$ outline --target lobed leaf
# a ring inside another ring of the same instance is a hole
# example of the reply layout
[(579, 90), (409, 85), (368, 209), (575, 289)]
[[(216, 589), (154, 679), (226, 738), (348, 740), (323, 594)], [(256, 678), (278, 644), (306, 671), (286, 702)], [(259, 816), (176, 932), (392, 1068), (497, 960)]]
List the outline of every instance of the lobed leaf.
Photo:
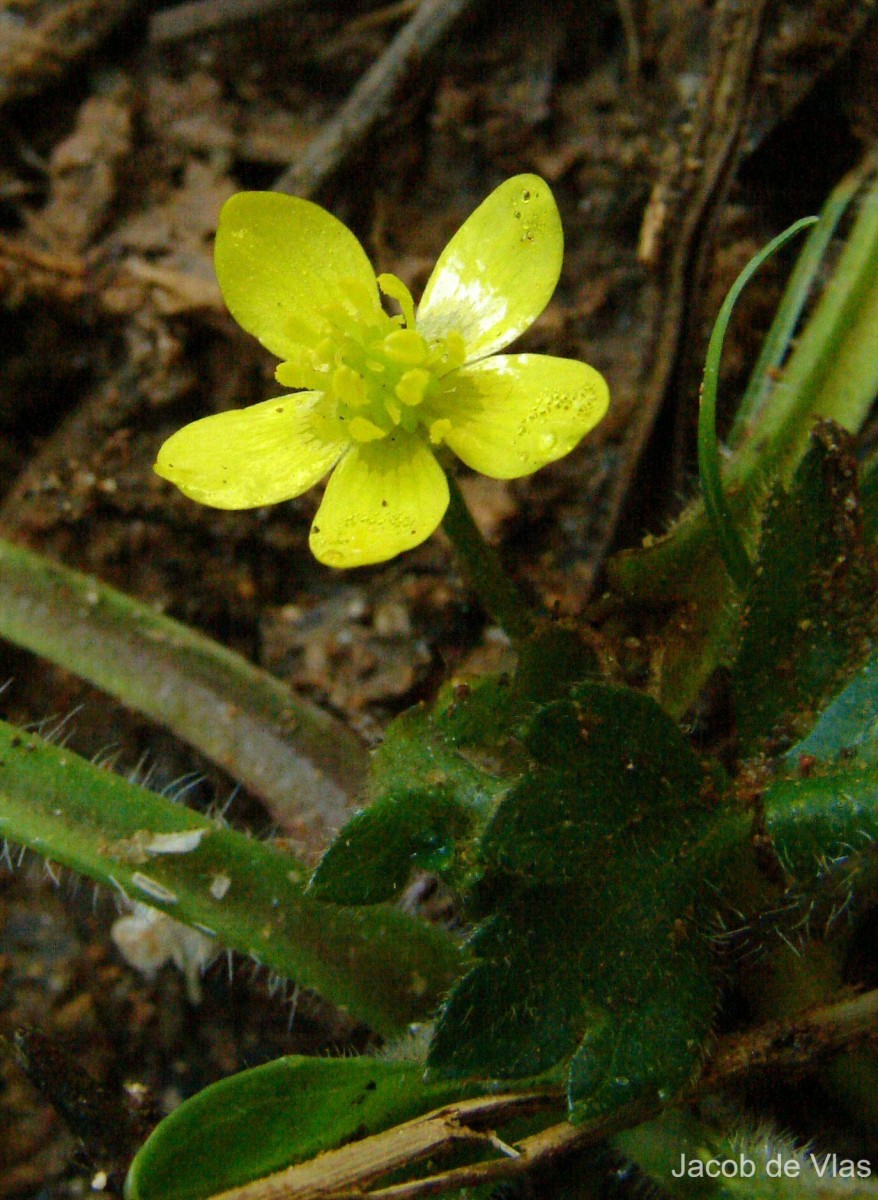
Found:
[(501, 729), (510, 687), (490, 678), (472, 688), (446, 690), (433, 712), (422, 706), (402, 715), (389, 727), (384, 744), (374, 755), (368, 788), (369, 804), (346, 825), (322, 859), (311, 881), (311, 893), (320, 899), (341, 904), (372, 904), (394, 898), (404, 887), (415, 870), (433, 871), (454, 886), (462, 883), (472, 865), (471, 842), (507, 784), (503, 775), (504, 736)]
[(428, 1059), (431, 1077), (514, 1077), (539, 1073), (570, 1059), (567, 1089), (576, 1119), (606, 1112), (625, 1102), (672, 1094), (692, 1073), (711, 1025), (716, 996), (708, 945), (698, 929), (704, 867), (712, 854), (699, 840), (712, 823), (711, 779), (674, 724), (648, 696), (596, 682), (573, 685), (567, 699), (536, 706), (520, 723), (519, 736), (532, 757), (530, 768), (500, 802), (480, 844), (485, 871), (473, 901), (485, 919), (470, 943), (477, 964), (455, 986), (441, 1014)]
[(540, 630), (522, 644), (516, 678), (488, 678), (446, 686), (430, 709), (423, 705), (400, 716), (388, 729), (383, 746), (373, 755), (365, 807), (347, 824), (321, 861), (310, 884), (313, 895), (339, 904), (370, 904), (394, 898), (404, 888), (414, 870), (432, 871), (453, 887), (466, 890), (475, 883), (475, 843), (501, 798), (529, 768), (530, 756), (521, 736), (535, 704), (564, 695), (571, 683), (596, 672), (596, 657), (573, 630), (559, 623)]

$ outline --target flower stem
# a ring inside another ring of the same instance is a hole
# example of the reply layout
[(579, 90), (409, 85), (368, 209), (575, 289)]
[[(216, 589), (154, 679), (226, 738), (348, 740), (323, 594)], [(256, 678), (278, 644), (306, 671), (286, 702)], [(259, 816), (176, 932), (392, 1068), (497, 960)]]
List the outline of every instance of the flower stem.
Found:
[(443, 522), (445, 531), (455, 547), (466, 580), (479, 597), (489, 614), (508, 634), (514, 642), (522, 641), (533, 633), (536, 622), (535, 615), (503, 568), (497, 553), (485, 540), (472, 516), (456, 481), (449, 475), (448, 479), (450, 500)]

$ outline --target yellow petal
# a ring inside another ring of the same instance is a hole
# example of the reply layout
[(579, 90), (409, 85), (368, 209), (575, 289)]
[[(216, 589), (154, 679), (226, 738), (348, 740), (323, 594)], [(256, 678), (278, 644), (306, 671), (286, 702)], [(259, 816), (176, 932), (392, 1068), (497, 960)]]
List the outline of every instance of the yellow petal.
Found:
[(466, 343), (468, 362), (508, 345), (540, 315), (553, 293), (560, 273), (563, 251), (563, 235), (559, 213), (548, 185), (535, 175), (518, 175), (496, 188), (467, 220), (444, 249), (429, 280), (417, 312), (417, 329), (432, 341), (458, 330)]
[(272, 353), (283, 359), (292, 358), (314, 324), (318, 310), (332, 303), (354, 303), (352, 296), (371, 306), (375, 314), (381, 311), (375, 274), (363, 249), (352, 232), (324, 209), (306, 200), (273, 192), (243, 192), (230, 197), (221, 211), (215, 247), (216, 272), (226, 304), (237, 322)]
[(356, 446), (341, 461), (331, 477), (311, 530), (310, 547), (316, 558), (327, 565), (335, 567), (353, 567), (385, 561), (421, 543), (437, 528), (447, 508), (449, 496), (445, 475), (431, 452), (419, 437), (396, 432), (381, 441)]
[(582, 362), (549, 356), (524, 354), (496, 356), (464, 367), (443, 379), (443, 395), (437, 403), (452, 426), (443, 434), (444, 440), (465, 463), (484, 475), (505, 479), (527, 475), (570, 452), (585, 434), (599, 422), (607, 410), (609, 399), (607, 384), (598, 372)]
[(161, 446), (154, 470), (177, 486), (186, 496), (201, 503), (223, 509), (243, 509), (276, 503), (304, 493), (328, 472), (349, 444), (349, 438), (328, 410), (322, 393), (306, 392), (211, 416), (184, 426)]

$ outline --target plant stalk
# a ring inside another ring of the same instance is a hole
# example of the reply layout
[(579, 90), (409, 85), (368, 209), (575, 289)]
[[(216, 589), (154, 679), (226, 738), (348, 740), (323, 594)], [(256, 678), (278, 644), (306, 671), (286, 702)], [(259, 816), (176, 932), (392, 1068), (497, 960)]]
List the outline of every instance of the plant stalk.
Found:
[(450, 500), (443, 522), (443, 528), (454, 546), (466, 580), (479, 597), (489, 614), (507, 633), (514, 642), (525, 641), (533, 632), (536, 625), (535, 616), (520, 592), (504, 570), (497, 552), (487, 543), (472, 516), (456, 480), (449, 475), (448, 480)]

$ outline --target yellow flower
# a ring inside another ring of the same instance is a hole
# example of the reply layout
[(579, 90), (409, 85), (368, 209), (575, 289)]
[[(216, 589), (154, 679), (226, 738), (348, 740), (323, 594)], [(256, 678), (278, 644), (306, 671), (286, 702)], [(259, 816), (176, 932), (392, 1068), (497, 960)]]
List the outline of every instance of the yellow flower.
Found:
[[(392, 274), (376, 276), (357, 238), (332, 215), (309, 201), (269, 192), (240, 193), (224, 204), (214, 251), (220, 287), (233, 317), (281, 361), (275, 378), (296, 393), (199, 420), (178, 431), (161, 448), (155, 470), (193, 500), (220, 508), (237, 509), (267, 505), (298, 496), (333, 471), (310, 533), (311, 550), (320, 561), (337, 568), (382, 562), (422, 542), (437, 528), (449, 503), (448, 483), (433, 451), (445, 444), (467, 465), (488, 476), (506, 479), (527, 475), (569, 452), (606, 412), (609, 392), (601, 375), (578, 361), (533, 354), (495, 355), (532, 324), (549, 302), (560, 273), (564, 240), (558, 211), (547, 184), (533, 175), (521, 175), (504, 182), (474, 212), (445, 247), (416, 310), (408, 288)], [(398, 303), (402, 315), (389, 316), (381, 305), (380, 291)]]

